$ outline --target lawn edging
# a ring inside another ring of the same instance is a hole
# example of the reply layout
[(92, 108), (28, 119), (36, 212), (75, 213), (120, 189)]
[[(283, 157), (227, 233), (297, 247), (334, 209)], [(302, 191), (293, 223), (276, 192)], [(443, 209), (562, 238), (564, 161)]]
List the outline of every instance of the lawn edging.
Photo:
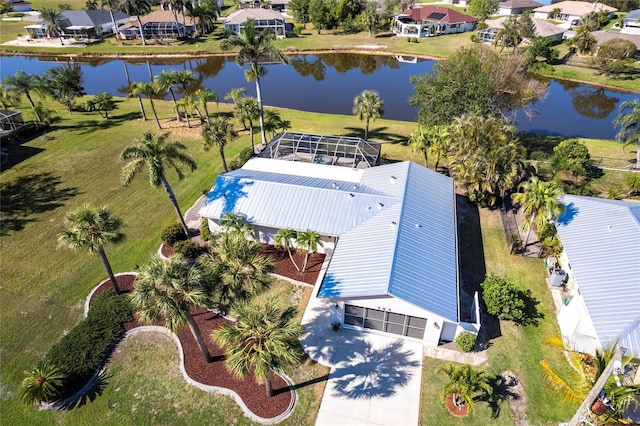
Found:
[[(90, 303), (96, 291), (108, 281), (111, 279), (108, 277), (101, 281), (90, 291), (85, 301), (84, 306), (84, 318), (88, 317), (88, 313), (90, 308)], [(127, 272), (115, 273), (114, 275), (116, 279), (121, 276), (132, 275), (137, 277), (139, 273), (131, 271), (133, 272)]]

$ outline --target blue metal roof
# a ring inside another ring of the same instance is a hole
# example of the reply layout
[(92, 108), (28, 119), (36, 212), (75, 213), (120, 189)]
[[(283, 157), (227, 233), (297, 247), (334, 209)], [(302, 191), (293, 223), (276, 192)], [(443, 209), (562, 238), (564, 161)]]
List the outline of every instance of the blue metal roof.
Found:
[(565, 212), (558, 218), (556, 226), (574, 276), (600, 341), (604, 345), (618, 338), (625, 338), (635, 347), (627, 347), (629, 353), (640, 354), (638, 325), (631, 326), (640, 319), (640, 203), (570, 195), (566, 195), (561, 199), (566, 208)]
[(458, 321), (458, 292), (457, 241), (454, 185), (451, 179), (411, 162), (396, 163), (360, 170), (346, 170), (333, 166), (265, 159), (252, 159), (241, 169), (219, 176), (200, 211), (201, 216), (217, 219), (225, 212), (232, 211), (243, 214), (250, 223), (277, 228), (310, 229), (324, 235), (339, 236), (338, 241), (325, 277), (319, 291), (318, 297), (354, 297), (394, 296), (453, 321)]

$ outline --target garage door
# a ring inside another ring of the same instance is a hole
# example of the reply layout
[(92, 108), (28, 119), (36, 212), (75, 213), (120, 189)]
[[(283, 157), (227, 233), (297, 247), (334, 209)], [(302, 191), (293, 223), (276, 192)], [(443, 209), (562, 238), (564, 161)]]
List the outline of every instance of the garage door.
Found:
[(344, 323), (350, 325), (381, 331), (414, 338), (423, 339), (427, 320), (422, 318), (385, 311), (345, 304), (345, 316)]

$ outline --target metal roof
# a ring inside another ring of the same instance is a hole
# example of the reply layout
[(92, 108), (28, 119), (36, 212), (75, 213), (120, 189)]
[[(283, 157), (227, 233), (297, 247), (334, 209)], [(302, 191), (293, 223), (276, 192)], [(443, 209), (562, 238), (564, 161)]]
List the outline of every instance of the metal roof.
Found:
[(396, 163), (358, 170), (325, 165), (253, 158), (242, 168), (219, 176), (199, 212), (201, 216), (217, 219), (225, 212), (232, 211), (244, 215), (250, 223), (277, 228), (310, 229), (324, 235), (338, 236), (338, 242), (319, 292), (318, 297), (345, 297), (394, 296), (453, 321), (458, 321), (457, 242), (454, 187), (451, 179), (410, 162)]
[[(631, 327), (640, 317), (640, 203), (571, 195), (566, 195), (561, 199), (567, 210), (557, 219), (556, 226), (570, 266), (600, 341), (604, 345), (620, 337), (628, 336), (630, 342), (636, 345), (639, 339), (633, 339), (633, 334), (640, 335), (639, 331)], [(640, 346), (627, 347), (629, 353), (640, 353)]]

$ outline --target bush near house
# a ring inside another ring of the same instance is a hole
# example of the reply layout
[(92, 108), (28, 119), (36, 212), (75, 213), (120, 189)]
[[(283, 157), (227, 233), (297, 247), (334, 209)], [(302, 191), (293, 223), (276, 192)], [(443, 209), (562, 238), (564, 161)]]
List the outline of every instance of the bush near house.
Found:
[(476, 341), (476, 334), (466, 331), (464, 331), (456, 337), (455, 341), (460, 350), (467, 352), (472, 352), (474, 349)]
[(124, 324), (133, 320), (132, 309), (128, 298), (115, 295), (114, 291), (110, 289), (95, 297), (90, 310), (86, 318), (76, 326), (50, 349), (45, 358), (47, 363), (56, 366), (65, 376), (62, 393), (66, 396), (72, 394), (85, 384), (103, 362), (109, 348), (124, 331)]
[(191, 240), (185, 240), (177, 242), (172, 246), (174, 254), (178, 254), (188, 259), (194, 259), (207, 250), (199, 246), (198, 244)]
[(529, 290), (524, 291), (519, 289), (513, 284), (505, 278), (490, 273), (486, 278), (481, 285), (483, 292), (483, 298), (489, 314), (494, 315), (503, 320), (509, 320), (519, 325), (539, 324), (537, 320), (544, 316), (537, 309), (538, 301), (532, 297)]
[(161, 238), (162, 242), (168, 245), (173, 247), (176, 242), (186, 240), (187, 238), (181, 225), (179, 222), (174, 222), (162, 231)]

